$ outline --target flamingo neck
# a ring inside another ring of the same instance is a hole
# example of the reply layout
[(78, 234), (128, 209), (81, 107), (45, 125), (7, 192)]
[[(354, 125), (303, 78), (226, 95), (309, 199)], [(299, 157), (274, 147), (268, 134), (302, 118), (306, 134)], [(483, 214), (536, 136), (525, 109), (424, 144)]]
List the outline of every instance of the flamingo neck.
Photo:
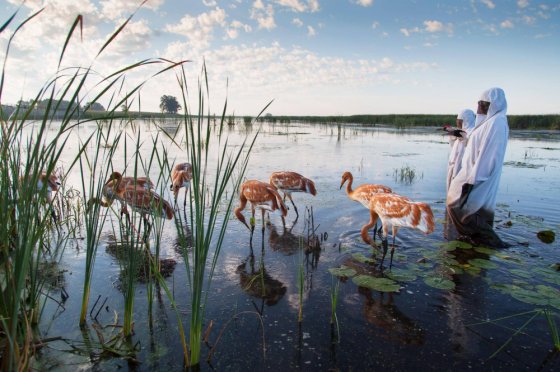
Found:
[(353, 181), (353, 177), (350, 177), (346, 186), (346, 192), (349, 196), (350, 195), (353, 193), (352, 187)]

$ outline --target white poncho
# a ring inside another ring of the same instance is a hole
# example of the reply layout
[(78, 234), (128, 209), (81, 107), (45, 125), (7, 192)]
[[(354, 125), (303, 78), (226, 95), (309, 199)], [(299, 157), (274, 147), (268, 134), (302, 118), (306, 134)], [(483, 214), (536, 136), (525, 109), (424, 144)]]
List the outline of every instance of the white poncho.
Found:
[(499, 88), (491, 88), (483, 93), (480, 99), (491, 103), (486, 117), (477, 125), (470, 132), (461, 162), (461, 168), (450, 184), (447, 197), (447, 205), (457, 207), (461, 194), (463, 184), (469, 184), (474, 185), (467, 202), (461, 210), (461, 220), (465, 221), (467, 217), (482, 209), (493, 214), (495, 206), (497, 193), (509, 134), (509, 129), (506, 116), (507, 104), (503, 90)]
[[(449, 157), (447, 179), (446, 186), (448, 191), (452, 179), (455, 177), (461, 168), (461, 162), (463, 154), (466, 144), (466, 138), (452, 137), (457, 139), (453, 143), (451, 151)], [(473, 111), (469, 109), (465, 109), (459, 113), (457, 119), (463, 120), (462, 128), (466, 133), (467, 138), (474, 126), (475, 122), (475, 115)]]

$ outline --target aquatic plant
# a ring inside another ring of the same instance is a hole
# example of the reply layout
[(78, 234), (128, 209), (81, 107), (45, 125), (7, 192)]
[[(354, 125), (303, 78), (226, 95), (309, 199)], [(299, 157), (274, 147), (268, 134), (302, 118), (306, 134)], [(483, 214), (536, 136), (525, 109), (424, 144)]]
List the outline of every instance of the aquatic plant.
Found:
[(399, 169), (394, 169), (393, 174), (396, 183), (397, 182), (407, 184), (412, 184), (417, 178), (419, 176), (414, 168), (408, 165), (404, 165)]

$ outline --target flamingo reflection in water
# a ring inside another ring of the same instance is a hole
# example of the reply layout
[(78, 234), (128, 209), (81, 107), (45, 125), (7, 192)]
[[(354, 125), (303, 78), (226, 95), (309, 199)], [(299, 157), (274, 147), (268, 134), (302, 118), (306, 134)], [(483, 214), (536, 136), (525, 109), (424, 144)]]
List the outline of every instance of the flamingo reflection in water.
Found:
[(433, 213), (429, 205), (425, 203), (415, 202), (406, 197), (395, 194), (376, 194), (371, 197), (368, 205), (370, 210), (370, 221), (361, 228), (361, 236), (365, 243), (372, 245), (372, 241), (368, 234), (368, 230), (375, 225), (378, 219), (381, 219), (383, 232), (382, 239), (383, 254), (381, 262), (381, 267), (383, 267), (383, 262), (388, 249), (388, 230), (391, 226), (393, 239), (391, 251), (390, 266), (391, 268), (395, 247), (395, 240), (397, 232), (400, 227), (408, 227), (420, 230), (427, 235), (434, 231), (434, 218)]

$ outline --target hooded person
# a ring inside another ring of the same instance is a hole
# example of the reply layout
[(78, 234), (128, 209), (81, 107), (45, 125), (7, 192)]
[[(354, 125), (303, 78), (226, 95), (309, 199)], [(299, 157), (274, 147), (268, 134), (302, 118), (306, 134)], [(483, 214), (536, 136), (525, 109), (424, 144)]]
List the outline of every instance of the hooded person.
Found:
[(492, 88), (482, 93), (480, 99), (474, 128), (469, 132), (461, 162), (461, 166), (456, 175), (452, 179), (449, 186), (446, 203), (449, 216), (460, 234), (468, 236), (477, 243), (482, 243), (498, 247), (506, 245), (493, 230), (493, 224), (496, 199), (509, 133), (508, 121), (506, 116), (507, 104), (504, 92), (501, 88)]
[(449, 157), (446, 189), (449, 190), (450, 182), (457, 174), (461, 168), (461, 162), (466, 143), (466, 139), (474, 127), (475, 123), (475, 113), (469, 109), (465, 109), (458, 114), (457, 119), (457, 127), (461, 129), (465, 132), (464, 137), (457, 137), (453, 136), (454, 140)]

